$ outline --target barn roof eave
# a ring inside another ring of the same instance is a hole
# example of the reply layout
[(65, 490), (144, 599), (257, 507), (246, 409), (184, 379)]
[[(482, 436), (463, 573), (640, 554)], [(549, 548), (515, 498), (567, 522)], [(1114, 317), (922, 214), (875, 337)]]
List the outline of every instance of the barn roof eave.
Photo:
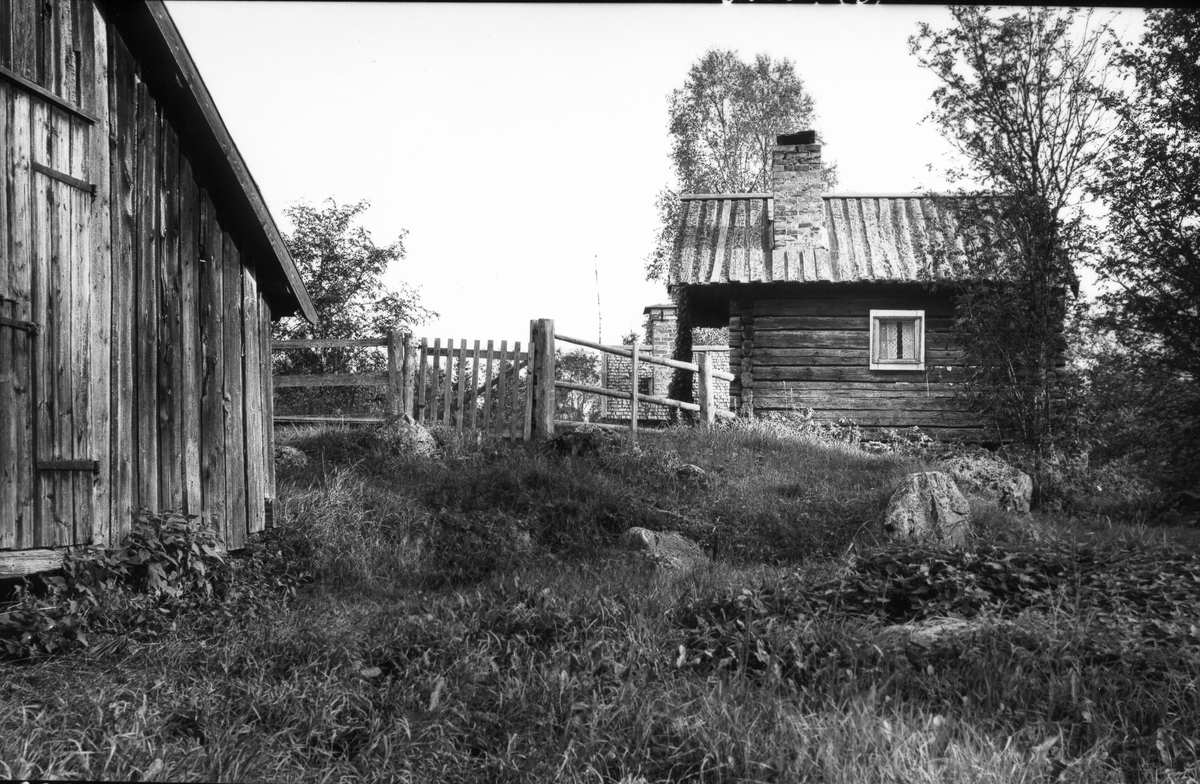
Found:
[(117, 26), (136, 57), (151, 67), (143, 68), (144, 77), (181, 120), (180, 135), (186, 136), (212, 177), (212, 186), (221, 193), (238, 228), (267, 261), (267, 275), (259, 275), (260, 290), (271, 306), (273, 316), (298, 313), (311, 322), (317, 322), (317, 314), (292, 257), (256, 183), (229, 132), (175, 24), (162, 0), (142, 0), (136, 3), (106, 3), (106, 18)]

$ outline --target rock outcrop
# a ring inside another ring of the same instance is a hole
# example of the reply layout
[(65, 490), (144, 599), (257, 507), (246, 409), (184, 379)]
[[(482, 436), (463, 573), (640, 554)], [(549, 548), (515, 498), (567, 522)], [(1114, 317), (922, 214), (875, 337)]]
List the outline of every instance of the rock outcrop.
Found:
[(884, 531), (897, 539), (938, 542), (958, 546), (966, 544), (972, 533), (969, 504), (952, 479), (946, 473), (933, 471), (909, 474), (894, 492), (885, 511)]
[(1034, 482), (1030, 476), (997, 458), (986, 455), (959, 455), (942, 461), (940, 468), (951, 476), (962, 492), (995, 505), (1002, 509), (1022, 514), (1029, 514)]
[(617, 542), (621, 548), (658, 567), (670, 569), (688, 569), (708, 563), (709, 559), (699, 545), (676, 532), (658, 532), (639, 527), (634, 527), (625, 531)]

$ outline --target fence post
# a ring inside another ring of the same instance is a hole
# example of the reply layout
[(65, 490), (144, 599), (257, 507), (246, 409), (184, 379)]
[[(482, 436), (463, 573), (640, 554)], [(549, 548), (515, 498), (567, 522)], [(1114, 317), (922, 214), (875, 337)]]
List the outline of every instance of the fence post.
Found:
[(386, 412), (389, 417), (394, 417), (402, 414), (401, 385), (400, 365), (402, 360), (399, 355), (401, 348), (399, 329), (392, 329), (387, 336), (387, 343), (388, 381), (386, 397)]
[(532, 398), (531, 438), (535, 440), (548, 439), (554, 435), (555, 385), (554, 321), (550, 319), (539, 319), (531, 322), (531, 333), (534, 342), (529, 346), (529, 354), (528, 393)]
[(707, 426), (712, 426), (715, 420), (714, 403), (714, 394), (711, 371), (710, 357), (707, 351), (697, 352), (698, 377), (700, 414), (702, 422)]
[(414, 417), (415, 361), (413, 339), (411, 333), (405, 332), (401, 334), (400, 343), (401, 349), (400, 388), (399, 392), (400, 400), (399, 415)]
[(638, 409), (638, 393), (640, 376), (639, 365), (639, 352), (638, 341), (635, 337), (631, 347), (631, 403), (630, 407), (631, 413), (630, 430), (632, 438), (636, 443), (637, 433)]

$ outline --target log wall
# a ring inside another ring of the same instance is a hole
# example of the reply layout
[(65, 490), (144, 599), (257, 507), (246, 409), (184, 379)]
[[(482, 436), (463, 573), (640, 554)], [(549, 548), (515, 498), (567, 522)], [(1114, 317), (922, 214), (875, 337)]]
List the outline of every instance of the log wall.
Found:
[[(918, 427), (937, 437), (972, 440), (983, 438), (982, 424), (957, 395), (964, 377), (963, 356), (952, 335), (953, 301), (948, 293), (932, 293), (917, 284), (821, 284), (802, 286), (786, 285), (743, 287), (730, 302), (730, 366), (738, 377), (730, 386), (734, 409), (744, 413), (797, 412), (811, 407), (818, 422), (851, 419), (870, 434), (886, 428)], [(874, 371), (869, 369), (870, 334), (869, 315), (872, 309), (925, 310), (925, 371)]]
[[(11, 322), (0, 326), (0, 551), (120, 541), (139, 507), (206, 515), (233, 549), (266, 523), (264, 504), (273, 493), (268, 337), (271, 313), (259, 290), (258, 261), (204, 176), (208, 163), (188, 142), (187, 129), (143, 80), (143, 69), (116, 28), (90, 0), (5, 0), (0, 6), (0, 227), (0, 316)], [(37, 334), (16, 324), (35, 323)]]

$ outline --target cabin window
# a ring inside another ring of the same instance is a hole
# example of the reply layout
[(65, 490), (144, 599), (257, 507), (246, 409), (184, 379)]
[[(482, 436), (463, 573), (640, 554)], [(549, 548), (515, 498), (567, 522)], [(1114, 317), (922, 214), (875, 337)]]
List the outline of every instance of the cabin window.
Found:
[(924, 370), (924, 311), (872, 310), (870, 314), (870, 370)]

